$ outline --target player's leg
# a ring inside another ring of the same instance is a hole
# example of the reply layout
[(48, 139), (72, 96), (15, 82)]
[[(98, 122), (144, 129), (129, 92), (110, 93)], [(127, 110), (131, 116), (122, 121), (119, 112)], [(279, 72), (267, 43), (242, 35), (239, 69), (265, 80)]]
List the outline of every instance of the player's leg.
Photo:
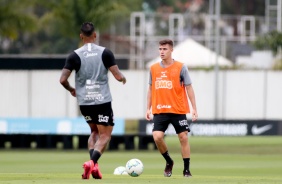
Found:
[(179, 142), (180, 140), (181, 150), (182, 158), (190, 158), (190, 147), (188, 139), (188, 132), (186, 131), (184, 132), (182, 132), (178, 134)]
[(94, 150), (91, 159), (92, 160), (94, 164), (94, 168), (91, 173), (93, 178), (98, 179), (102, 179), (102, 173), (101, 173), (99, 168), (98, 161), (101, 156), (105, 150), (111, 138), (112, 130), (113, 130), (113, 126), (97, 125), (98, 131), (99, 133), (99, 137), (94, 146)]
[(159, 151), (162, 155), (166, 161), (166, 164), (164, 172), (164, 176), (169, 177), (171, 176), (172, 172), (173, 165), (174, 163), (169, 154), (167, 145), (166, 144), (164, 138), (164, 133), (166, 130), (169, 124), (167, 117), (167, 115), (163, 114), (157, 114), (159, 115), (154, 115), (153, 122), (154, 122), (153, 135), (154, 141)]
[(88, 139), (88, 148), (90, 155), (90, 160), (85, 162), (83, 165), (84, 171), (84, 173), (82, 175), (82, 179), (89, 179), (90, 173), (91, 175), (93, 168), (94, 170), (94, 163), (91, 159), (92, 155), (94, 151), (94, 147), (98, 130), (95, 124), (89, 121), (90, 122), (87, 122), (91, 130), (91, 133)]
[(178, 134), (178, 137), (180, 142), (181, 148), (181, 152), (184, 164), (183, 175), (183, 176), (187, 177), (191, 177), (192, 175), (190, 171), (190, 146), (188, 138), (188, 131), (184, 131), (186, 132), (182, 132)]
[(113, 119), (113, 113), (110, 101), (109, 103), (101, 104), (102, 105), (97, 105), (95, 111), (95, 117), (93, 117), (93, 121), (95, 121), (95, 123), (91, 129), (97, 128), (97, 130), (99, 134), (98, 138), (95, 143), (94, 148), (94, 150), (91, 158), (95, 164), (98, 160), (106, 148), (111, 138), (111, 136), (114, 124)]
[(95, 142), (93, 154), (92, 153), (91, 159), (94, 163), (94, 168), (92, 172), (92, 174), (93, 178), (98, 179), (102, 179), (102, 174), (99, 169), (98, 162), (99, 159), (105, 150), (111, 138), (111, 136), (114, 124), (113, 119), (113, 113), (111, 105), (111, 103), (107, 103), (98, 106), (95, 112), (97, 112), (96, 121), (96, 125), (99, 135), (97, 141)]
[(183, 172), (183, 176), (187, 177), (191, 177), (192, 176), (190, 170), (190, 146), (188, 138), (188, 133), (189, 127), (186, 115), (174, 115), (171, 120), (177, 134), (178, 134), (178, 138), (180, 142), (182, 158), (183, 158), (184, 166)]
[(107, 145), (110, 140), (114, 124), (113, 121), (113, 114), (111, 106), (111, 102), (99, 105), (84, 106), (80, 106), (81, 112), (85, 118), (85, 119), (90, 127), (91, 131), (91, 133), (88, 140), (88, 145), (89, 151), (91, 155), (91, 160), (84, 163), (83, 168), (84, 166), (84, 172), (82, 178), (84, 179), (88, 179), (89, 177), (89, 171), (95, 179), (102, 179), (102, 175), (99, 169), (98, 163), (97, 163), (101, 155), (104, 151)]
[(90, 157), (91, 160), (91, 157), (94, 151), (94, 146), (97, 141), (99, 137), (99, 133), (98, 130), (97, 125), (93, 123), (89, 123), (89, 128), (90, 126), (91, 133), (88, 140), (88, 146)]
[(158, 149), (161, 154), (165, 153), (168, 149), (166, 144), (164, 140), (164, 132), (160, 131), (153, 131), (153, 135), (154, 141)]
[[(93, 115), (93, 110), (96, 108), (93, 106), (80, 106), (80, 110), (85, 119), (89, 126), (90, 127), (91, 133), (88, 139), (88, 149), (90, 154), (90, 158), (93, 153), (94, 151), (94, 147), (96, 136), (98, 132), (98, 130), (94, 123), (93, 122), (93, 117), (90, 115)], [(82, 179), (89, 179), (89, 177), (91, 173), (94, 168), (94, 164), (92, 160), (90, 159), (91, 160), (87, 161), (83, 164), (84, 171), (82, 175)]]
[(100, 152), (102, 154), (105, 150), (108, 144), (111, 139), (112, 129), (113, 131), (113, 126), (107, 126), (101, 125), (97, 125), (98, 130), (99, 134), (99, 137), (94, 146), (94, 150)]
[[(91, 129), (91, 134), (88, 141), (88, 145), (90, 150), (90, 154), (92, 152), (90, 161), (84, 163), (84, 167), (83, 165), (85, 171), (83, 175), (83, 179), (88, 179), (89, 177), (89, 173), (91, 173), (93, 178), (98, 179), (102, 179), (102, 174), (99, 169), (98, 161), (105, 149), (106, 149), (107, 145), (111, 138), (111, 134), (114, 126), (97, 125), (93, 123), (89, 123), (89, 125)], [(99, 135), (96, 134), (99, 133)]]
[(88, 161), (83, 164), (84, 172), (82, 175), (82, 179), (89, 179), (89, 177), (93, 170), (95, 165), (94, 166), (94, 162), (91, 159), (94, 152), (94, 148), (95, 144), (97, 141), (99, 137), (99, 133), (98, 130), (97, 125), (90, 121), (89, 120), (88, 124), (90, 128), (91, 132), (91, 133), (88, 139), (88, 147), (90, 156), (90, 160)]

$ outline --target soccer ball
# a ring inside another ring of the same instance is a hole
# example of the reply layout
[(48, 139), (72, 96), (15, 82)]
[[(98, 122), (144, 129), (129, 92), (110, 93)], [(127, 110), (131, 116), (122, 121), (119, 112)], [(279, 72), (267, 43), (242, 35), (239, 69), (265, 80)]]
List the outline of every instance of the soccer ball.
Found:
[(143, 164), (139, 159), (133, 158), (135, 159), (130, 159), (126, 164), (125, 169), (126, 167), (126, 171), (130, 176), (134, 177), (137, 177), (141, 175), (143, 171), (144, 167), (143, 168)]
[(120, 166), (116, 168), (115, 169), (113, 174), (116, 175), (128, 175), (127, 171), (126, 173), (126, 168), (124, 166)]

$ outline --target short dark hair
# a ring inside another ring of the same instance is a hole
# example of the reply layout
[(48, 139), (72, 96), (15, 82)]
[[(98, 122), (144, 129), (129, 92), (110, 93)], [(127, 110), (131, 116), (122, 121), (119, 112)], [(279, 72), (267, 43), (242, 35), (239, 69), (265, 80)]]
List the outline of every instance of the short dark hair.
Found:
[(92, 35), (95, 30), (93, 23), (89, 22), (86, 22), (82, 24), (81, 29), (80, 29), (82, 34), (88, 37)]
[(159, 40), (159, 45), (166, 45), (167, 44), (171, 46), (172, 48), (173, 46), (173, 41), (169, 39), (164, 39), (160, 41)]

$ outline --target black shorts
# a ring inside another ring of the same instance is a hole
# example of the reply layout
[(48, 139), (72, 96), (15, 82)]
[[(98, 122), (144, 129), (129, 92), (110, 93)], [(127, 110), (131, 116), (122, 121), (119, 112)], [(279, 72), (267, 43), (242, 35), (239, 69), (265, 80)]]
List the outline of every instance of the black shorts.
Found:
[(111, 102), (108, 102), (108, 103), (97, 105), (82, 105), (80, 106), (80, 110), (85, 119), (87, 123), (93, 123), (108, 126), (114, 126), (113, 115), (112, 107), (111, 106)]
[(177, 134), (187, 131), (190, 132), (190, 130), (186, 115), (187, 114), (177, 114), (167, 113), (163, 113), (161, 114), (154, 114), (153, 121), (153, 131), (160, 131), (165, 132), (167, 129), (170, 123), (172, 124)]

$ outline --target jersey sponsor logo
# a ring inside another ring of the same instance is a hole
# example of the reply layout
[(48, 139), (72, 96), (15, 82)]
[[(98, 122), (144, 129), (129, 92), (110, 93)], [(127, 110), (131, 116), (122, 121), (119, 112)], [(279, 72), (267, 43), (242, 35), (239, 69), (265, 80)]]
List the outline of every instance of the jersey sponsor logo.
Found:
[(253, 135), (258, 135), (263, 133), (271, 129), (272, 127), (272, 125), (270, 124), (268, 125), (266, 125), (261, 127), (257, 127), (257, 125), (253, 125), (251, 129)]
[(86, 85), (86, 89), (96, 89), (100, 88), (100, 85)]
[(157, 107), (157, 109), (165, 109), (163, 108), (170, 109), (171, 107), (171, 105), (166, 105), (158, 104)]
[(98, 54), (98, 53), (84, 52), (83, 55), (85, 58), (92, 57), (93, 56), (97, 56)]
[(161, 76), (162, 78), (166, 78), (167, 77), (166, 73), (168, 72), (166, 70), (165, 72), (161, 72)]
[(94, 86), (88, 85), (86, 85), (86, 89), (94, 89)]
[(92, 102), (92, 100), (103, 101), (104, 100), (104, 96), (101, 95), (103, 94), (98, 94), (95, 92), (90, 92), (86, 95), (85, 96), (84, 100), (89, 101), (87, 100), (91, 100)]
[(107, 123), (109, 119), (109, 116), (98, 115), (98, 122), (106, 122)]
[(172, 89), (172, 81), (166, 80), (158, 80), (160, 81), (156, 81), (155, 84), (155, 88), (157, 89), (161, 88)]

